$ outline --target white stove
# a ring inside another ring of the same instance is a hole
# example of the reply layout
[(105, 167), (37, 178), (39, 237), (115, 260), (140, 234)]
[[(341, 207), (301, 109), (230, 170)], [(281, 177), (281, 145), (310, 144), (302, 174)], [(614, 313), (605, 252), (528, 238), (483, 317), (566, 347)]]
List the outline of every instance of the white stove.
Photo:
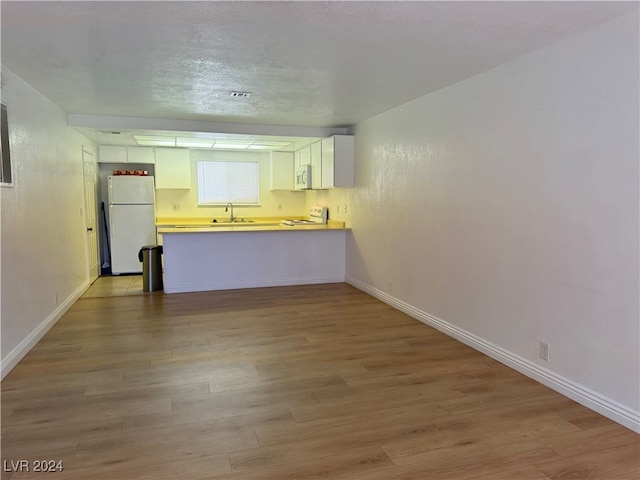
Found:
[(286, 219), (281, 222), (281, 225), (291, 226), (300, 225), (318, 225), (327, 224), (328, 218), (328, 211), (327, 207), (314, 206), (309, 210), (309, 219), (297, 220), (292, 220)]

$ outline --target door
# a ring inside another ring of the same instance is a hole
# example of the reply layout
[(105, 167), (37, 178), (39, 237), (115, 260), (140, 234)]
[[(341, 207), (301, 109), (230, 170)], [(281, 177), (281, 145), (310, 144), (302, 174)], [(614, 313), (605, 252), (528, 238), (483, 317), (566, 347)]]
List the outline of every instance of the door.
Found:
[(90, 284), (98, 278), (99, 269), (96, 216), (96, 207), (97, 199), (96, 195), (97, 173), (95, 155), (88, 150), (83, 149), (83, 170), (84, 182), (85, 212), (86, 242), (87, 246)]

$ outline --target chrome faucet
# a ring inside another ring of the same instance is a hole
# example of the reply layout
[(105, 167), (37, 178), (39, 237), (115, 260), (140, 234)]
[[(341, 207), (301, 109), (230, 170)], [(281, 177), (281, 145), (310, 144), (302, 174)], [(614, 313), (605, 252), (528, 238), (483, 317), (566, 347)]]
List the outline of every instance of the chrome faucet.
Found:
[(225, 211), (226, 212), (230, 211), (229, 210), (229, 206), (231, 209), (230, 218), (230, 222), (234, 222), (236, 218), (234, 215), (233, 210), (233, 204), (230, 202), (226, 204)]

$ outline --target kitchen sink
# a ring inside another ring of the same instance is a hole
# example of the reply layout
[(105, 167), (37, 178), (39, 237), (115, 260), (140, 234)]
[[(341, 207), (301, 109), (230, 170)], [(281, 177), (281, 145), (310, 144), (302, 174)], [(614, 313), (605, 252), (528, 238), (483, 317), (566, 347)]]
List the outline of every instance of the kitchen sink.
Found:
[(209, 224), (209, 227), (219, 227), (242, 226), (276, 226), (280, 224), (279, 222), (258, 222), (251, 220), (244, 221), (237, 221), (231, 222), (229, 221), (217, 222)]
[(212, 222), (211, 225), (214, 226), (219, 223), (226, 224), (247, 224), (256, 223), (255, 221), (251, 220), (233, 220), (235, 221), (227, 220), (224, 220), (220, 221)]

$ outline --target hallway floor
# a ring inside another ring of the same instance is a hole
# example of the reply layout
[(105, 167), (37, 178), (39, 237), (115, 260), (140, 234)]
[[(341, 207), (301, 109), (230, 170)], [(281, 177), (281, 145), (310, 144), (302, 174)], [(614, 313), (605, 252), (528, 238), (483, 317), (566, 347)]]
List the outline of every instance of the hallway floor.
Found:
[[(100, 276), (89, 288), (82, 296), (82, 298), (112, 297), (130, 295), (137, 295), (150, 294), (143, 291), (142, 275), (107, 275), (105, 276)], [(163, 292), (153, 292), (154, 294)]]

